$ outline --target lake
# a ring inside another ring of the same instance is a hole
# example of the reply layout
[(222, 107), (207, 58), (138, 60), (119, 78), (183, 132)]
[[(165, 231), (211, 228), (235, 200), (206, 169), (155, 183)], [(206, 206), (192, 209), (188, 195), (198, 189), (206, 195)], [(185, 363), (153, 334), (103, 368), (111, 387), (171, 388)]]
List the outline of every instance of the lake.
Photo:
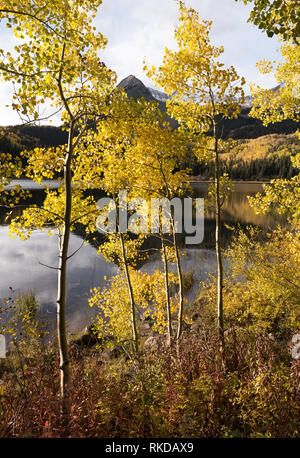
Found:
[[(19, 292), (25, 292), (30, 289), (34, 290), (42, 311), (50, 318), (54, 327), (56, 311), (57, 272), (40, 264), (56, 267), (58, 263), (58, 240), (56, 236), (50, 237), (45, 233), (36, 230), (28, 241), (23, 242), (19, 239), (9, 237), (7, 225), (3, 224), (0, 227), (0, 300), (12, 296), (10, 286), (14, 291), (14, 297)], [(117, 273), (118, 267), (97, 254), (97, 249), (90, 245), (82, 247), (76, 255), (68, 261), (67, 294), (68, 298), (67, 309), (68, 332), (78, 331), (88, 324), (93, 311), (88, 304), (89, 290), (94, 287), (105, 284), (104, 276), (109, 277)], [(236, 227), (239, 223), (243, 228), (250, 224), (266, 229), (274, 227), (278, 220), (272, 215), (256, 215), (252, 208), (248, 205), (247, 195), (252, 195), (262, 190), (262, 185), (257, 183), (237, 183), (234, 193), (228, 198), (223, 208), (223, 220), (227, 225)], [(196, 281), (188, 296), (190, 300), (194, 299), (198, 290), (198, 281), (207, 279), (209, 273), (215, 273), (215, 254), (213, 249), (214, 227), (214, 213), (208, 213), (205, 218), (205, 237), (202, 245), (184, 248), (185, 254), (182, 258), (183, 270), (188, 271), (193, 270)], [(140, 269), (150, 273), (157, 268), (162, 268), (161, 261), (154, 254)], [(207, 194), (208, 183), (192, 183), (196, 196), (205, 198)], [(76, 250), (82, 243), (81, 237), (73, 233), (70, 240), (70, 253)], [(31, 190), (37, 193), (44, 187), (35, 185), (34, 189), (28, 181), (21, 184)], [(224, 243), (227, 243), (233, 232), (224, 227)]]

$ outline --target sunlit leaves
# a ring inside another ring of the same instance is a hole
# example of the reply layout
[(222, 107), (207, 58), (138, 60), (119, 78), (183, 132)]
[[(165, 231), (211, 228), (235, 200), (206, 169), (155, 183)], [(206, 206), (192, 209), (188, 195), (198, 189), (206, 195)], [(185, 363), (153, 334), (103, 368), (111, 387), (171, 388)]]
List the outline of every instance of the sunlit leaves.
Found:
[[(265, 125), (287, 119), (291, 119), (295, 121), (300, 121), (300, 46), (289, 42), (280, 47), (283, 58), (283, 62), (279, 63), (276, 69), (276, 76), (278, 83), (282, 83), (277, 92), (270, 90), (265, 90), (257, 86), (252, 86), (252, 91), (254, 98), (251, 115), (262, 120)], [(264, 185), (264, 194), (259, 194), (254, 198), (250, 199), (251, 205), (255, 207), (256, 211), (266, 213), (272, 209), (282, 214), (289, 213), (295, 220), (299, 220), (300, 214), (300, 187), (299, 183), (300, 175), (298, 174), (290, 180), (272, 180), (271, 185)], [(272, 65), (265, 61), (258, 64), (262, 71), (269, 73), (272, 69)], [(293, 166), (299, 168), (300, 164), (300, 154), (291, 159)]]
[(166, 48), (162, 65), (158, 69), (153, 66), (144, 65), (147, 76), (153, 79), (157, 85), (163, 88), (167, 94), (172, 95), (172, 99), (167, 101), (168, 111), (182, 126), (197, 132), (206, 132), (210, 127), (213, 119), (220, 115), (226, 117), (233, 118), (237, 116), (240, 110), (238, 102), (242, 102), (244, 95), (242, 87), (246, 80), (239, 78), (234, 67), (225, 68), (223, 63), (218, 60), (224, 50), (223, 47), (216, 47), (210, 41), (211, 21), (201, 20), (197, 12), (191, 8), (187, 9), (183, 2), (179, 2), (180, 6), (180, 24), (175, 32), (175, 36), (179, 51), (172, 51)]
[[(234, 190), (235, 186), (228, 176), (228, 174), (222, 174), (224, 175), (220, 176), (219, 183), (219, 193), (220, 203), (220, 207), (221, 209), (225, 201), (231, 194)], [(215, 184), (213, 180), (211, 180), (208, 190), (208, 194), (206, 202), (206, 211), (210, 211), (215, 208), (215, 203), (216, 191)]]
[(292, 39), (299, 44), (300, 30), (300, 23), (299, 16), (300, 18), (299, 0), (293, 0), (284, 1), (280, 0), (242, 0), (245, 4), (250, 3), (254, 3), (252, 11), (251, 11), (249, 20), (261, 29), (265, 30), (268, 36), (271, 37), (275, 34), (280, 35), (286, 40)]
[[(265, 125), (272, 123), (281, 121), (285, 119), (292, 119), (296, 121), (300, 120), (300, 46), (290, 43), (285, 43), (281, 48), (283, 60), (275, 70), (275, 74), (277, 81), (280, 86), (277, 91), (263, 89), (256, 85), (251, 85), (252, 94), (254, 98), (253, 103), (253, 108), (251, 111), (251, 116), (261, 119)], [(262, 73), (270, 73), (273, 69), (273, 63), (264, 61), (257, 64)]]
[[(89, 302), (91, 307), (97, 306), (99, 310), (94, 326), (100, 338), (114, 337), (114, 339), (109, 339), (103, 344), (108, 347), (113, 346), (117, 343), (124, 345), (131, 341), (132, 337), (131, 328), (131, 320), (130, 299), (128, 293), (128, 285), (124, 273), (121, 273), (111, 278), (105, 287), (94, 288)], [(154, 321), (152, 330), (164, 335), (167, 325), (165, 307), (164, 274), (159, 269), (151, 275), (130, 268), (130, 277), (138, 315), (145, 318), (149, 317)], [(172, 314), (177, 311), (179, 302), (177, 293), (174, 293), (170, 299), (171, 308)], [(177, 283), (177, 277), (174, 273), (169, 273), (169, 282), (174, 292)]]
[[(62, 187), (58, 190), (47, 189), (46, 193), (46, 197), (42, 207), (32, 205), (24, 210), (20, 216), (13, 219), (10, 225), (10, 235), (18, 235), (23, 241), (30, 237), (33, 231), (37, 229), (42, 230), (47, 230), (49, 235), (56, 233), (62, 234), (64, 222), (64, 201), (65, 197), (64, 188)], [(73, 189), (73, 201), (71, 217), (72, 229), (75, 223), (80, 223), (85, 225), (86, 233), (96, 231), (96, 221), (97, 213), (96, 202), (92, 196), (84, 197), (83, 190)]]
[[(253, 206), (257, 213), (267, 213), (274, 210), (280, 214), (286, 214), (292, 217), (295, 221), (300, 221), (300, 174), (299, 174), (289, 180), (282, 179), (272, 180), (270, 184), (264, 185), (264, 193), (259, 193), (254, 197), (249, 198), (250, 205)], [(300, 168), (300, 154), (298, 154), (293, 158), (291, 160), (295, 167)]]
[[(92, 295), (89, 301), (91, 307), (95, 306), (99, 307), (99, 313), (96, 320), (95, 325), (99, 337), (114, 336), (116, 342), (125, 344), (132, 340), (131, 321), (131, 310), (130, 297), (128, 293), (128, 285), (124, 273), (123, 272), (110, 279), (107, 286), (103, 288), (96, 288), (92, 291)], [(134, 270), (130, 268), (130, 277), (134, 296), (138, 305), (138, 312), (141, 313), (147, 308), (148, 275)], [(109, 344), (113, 345), (112, 340)]]
[[(103, 63), (98, 57), (99, 50), (104, 49), (107, 41), (102, 34), (95, 32), (93, 25), (90, 21), (94, 16), (101, 1), (79, 0), (56, 0), (50, 3), (39, 0), (29, 0), (20, 2), (2, 1), (0, 5), (0, 14), (13, 28), (18, 41), (13, 53), (0, 50), (1, 60), (0, 70), (3, 79), (14, 82), (16, 89), (13, 104), (23, 117), (36, 120), (40, 117), (38, 106), (48, 99), (61, 113), (63, 121), (67, 121), (66, 102), (75, 117), (85, 109), (86, 115), (92, 111), (94, 116), (98, 113), (97, 106), (103, 111), (102, 103), (107, 99), (115, 83), (115, 75)], [(63, 89), (64, 101), (60, 98)]]
[(231, 286), (228, 282), (225, 298), (225, 310), (229, 317), (239, 320), (242, 325), (247, 323), (256, 327), (261, 327), (270, 331), (277, 331), (281, 328), (297, 329), (299, 325), (300, 313), (299, 301), (300, 281), (299, 271), (300, 253), (300, 237), (298, 224), (293, 231), (287, 231), (280, 228), (270, 234), (268, 242), (260, 242), (257, 231), (249, 228), (249, 234), (239, 233), (227, 254), (229, 258), (232, 270)]
[[(85, 154), (86, 135), (92, 124), (100, 117), (105, 117), (111, 109), (109, 101), (115, 82), (115, 75), (99, 58), (99, 51), (103, 50), (107, 41), (102, 34), (96, 32), (92, 22), (101, 1), (80, 0), (45, 2), (41, 0), (25, 0), (21, 2), (11, 2), (1, 1), (0, 6), (0, 18), (7, 21), (12, 27), (18, 42), (13, 53), (0, 50), (2, 61), (0, 68), (2, 78), (13, 83), (16, 89), (13, 104), (14, 109), (30, 121), (37, 121), (40, 117), (40, 104), (49, 103), (61, 113), (61, 119), (69, 135), (68, 144), (56, 147), (38, 148), (22, 154), (27, 159), (28, 167), (21, 172), (38, 183), (42, 183), (44, 179), (54, 179), (65, 174), (67, 163), (71, 156), (70, 166), (72, 177), (72, 194), (71, 229), (75, 223), (85, 224), (87, 232), (94, 230), (97, 213), (96, 204), (92, 197), (86, 197), (83, 192), (84, 184), (80, 171), (86, 171), (86, 166), (81, 165), (86, 158)], [(24, 237), (29, 236), (34, 228), (52, 227), (62, 232), (66, 207), (64, 182), (60, 180), (58, 191), (47, 190), (44, 204), (41, 208), (33, 207), (25, 210), (22, 216), (12, 223), (11, 230)], [(15, 166), (13, 171), (3, 170), (6, 179), (18, 176)], [(76, 175), (76, 166), (80, 169)]]

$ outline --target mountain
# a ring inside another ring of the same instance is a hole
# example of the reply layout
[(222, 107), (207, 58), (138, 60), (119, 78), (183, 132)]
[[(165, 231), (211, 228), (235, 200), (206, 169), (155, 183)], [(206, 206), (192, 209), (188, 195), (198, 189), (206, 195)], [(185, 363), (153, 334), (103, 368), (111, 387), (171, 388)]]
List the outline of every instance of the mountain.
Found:
[[(253, 104), (253, 97), (250, 95), (246, 95), (245, 98), (244, 104), (241, 104), (241, 107), (244, 108), (252, 108)], [(278, 91), (285, 86), (285, 83), (281, 83), (275, 87), (270, 89), (272, 92), (276, 93), (280, 92)]]
[[(270, 124), (268, 127), (264, 126), (260, 120), (250, 117), (249, 114), (252, 107), (252, 96), (245, 96), (245, 103), (241, 107), (241, 112), (237, 119), (226, 119), (222, 121), (220, 128), (223, 138), (246, 139), (257, 138), (265, 135), (274, 134), (291, 134), (300, 128), (299, 123), (288, 120), (278, 123)], [(128, 96), (133, 98), (136, 100), (142, 97), (148, 101), (152, 100), (158, 102), (160, 110), (166, 113), (166, 101), (172, 97), (159, 90), (147, 87), (144, 83), (133, 75), (130, 75), (121, 81), (118, 86), (124, 88)], [(173, 127), (177, 127), (178, 123), (173, 119), (168, 117), (169, 121)], [(272, 89), (274, 92), (278, 92), (282, 85), (279, 85)]]
[(129, 75), (129, 76), (122, 80), (117, 86), (123, 88), (129, 97), (133, 97), (135, 101), (136, 100), (143, 97), (145, 100), (149, 101), (153, 100), (166, 103), (167, 100), (172, 98), (165, 93), (154, 88), (145, 87), (144, 83), (133, 75)]
[(237, 119), (224, 119), (220, 124), (220, 131), (223, 139), (231, 138), (234, 139), (252, 139), (271, 134), (291, 134), (296, 132), (300, 128), (300, 124), (291, 120), (285, 120), (281, 122), (273, 123), (266, 126), (258, 119), (250, 117), (251, 106), (249, 102), (249, 106), (241, 105), (241, 112)]
[(144, 98), (147, 102), (148, 101), (156, 100), (153, 96), (149, 88), (148, 88), (138, 79), (133, 75), (129, 75), (129, 76), (122, 80), (117, 86), (123, 88), (128, 96), (128, 97), (132, 97), (135, 101), (136, 100), (140, 98)]
[[(168, 100), (169, 96), (163, 92), (145, 86), (144, 83), (133, 75), (129, 75), (118, 84), (118, 88), (119, 87), (123, 88), (128, 96), (132, 98), (136, 101), (140, 98), (144, 98), (145, 100), (149, 102), (153, 101), (158, 102), (159, 108), (164, 114), (167, 110), (166, 105), (166, 101)], [(178, 123), (173, 119), (167, 115), (166, 117), (169, 122), (173, 128), (178, 127)]]
[[(244, 139), (258, 138), (265, 135), (274, 134), (291, 134), (300, 128), (300, 124), (289, 120), (264, 126), (260, 120), (252, 118), (249, 115), (252, 105), (252, 97), (247, 95), (245, 103), (241, 107), (241, 112), (237, 119), (226, 119), (222, 121), (220, 131), (223, 138)], [(7, 128), (11, 132), (0, 141), (0, 152), (9, 152), (16, 154), (23, 150), (38, 146), (42, 147), (55, 146), (66, 143), (67, 139), (67, 132), (62, 130), (61, 127), (47, 126), (14, 126), (13, 129)], [(163, 92), (156, 89), (147, 87), (144, 83), (133, 75), (130, 75), (121, 81), (118, 86), (124, 89), (128, 96), (136, 100), (143, 97), (147, 101), (153, 101), (157, 102), (159, 107), (162, 112), (166, 112), (166, 101), (172, 98)], [(173, 128), (179, 127), (177, 121), (168, 116), (166, 116)], [(274, 93), (278, 91), (282, 85), (273, 88)], [(8, 130), (4, 126), (3, 131)]]
[(173, 97), (169, 96), (165, 93), (156, 89), (152, 88), (148, 88), (150, 91), (153, 97), (158, 101), (165, 102), (170, 99)]

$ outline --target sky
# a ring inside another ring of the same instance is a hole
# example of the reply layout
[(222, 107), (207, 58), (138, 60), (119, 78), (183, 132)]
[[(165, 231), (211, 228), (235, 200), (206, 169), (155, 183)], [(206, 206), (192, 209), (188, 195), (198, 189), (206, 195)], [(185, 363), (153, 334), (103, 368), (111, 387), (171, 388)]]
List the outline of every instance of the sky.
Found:
[[(108, 67), (117, 72), (119, 82), (124, 78), (131, 74), (142, 80), (147, 86), (154, 87), (153, 81), (148, 80), (143, 71), (143, 63), (144, 57), (151, 65), (157, 65), (161, 63), (166, 45), (170, 49), (175, 49), (174, 32), (178, 17), (177, 5), (174, 0), (104, 0), (95, 20), (96, 27), (108, 40), (108, 45), (101, 57)], [(246, 93), (249, 93), (248, 82), (254, 82), (266, 88), (277, 86), (274, 76), (259, 74), (256, 64), (260, 59), (278, 60), (279, 56), (278, 51), (279, 45), (276, 38), (268, 38), (266, 34), (253, 25), (247, 22), (251, 8), (251, 4), (246, 6), (241, 1), (229, 0), (186, 0), (186, 6), (190, 5), (199, 12), (200, 18), (212, 20), (213, 24), (211, 36), (213, 43), (218, 46), (223, 45), (225, 49), (222, 59), (225, 64), (235, 66), (240, 76), (244, 76), (247, 82)], [(8, 84), (0, 82), (0, 125), (12, 125), (20, 122), (17, 114), (4, 105), (11, 103), (12, 87)], [(1, 23), (0, 34), (1, 47), (7, 49), (13, 46), (13, 42), (8, 40), (8, 31)]]

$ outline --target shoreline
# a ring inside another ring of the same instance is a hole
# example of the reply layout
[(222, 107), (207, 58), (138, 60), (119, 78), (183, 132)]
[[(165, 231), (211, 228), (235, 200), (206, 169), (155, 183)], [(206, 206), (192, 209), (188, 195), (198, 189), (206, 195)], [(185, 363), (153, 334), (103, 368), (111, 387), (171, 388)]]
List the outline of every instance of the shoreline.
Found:
[[(10, 184), (5, 186), (6, 187), (11, 187), (12, 185), (11, 183), (18, 184), (18, 182), (32, 183), (36, 183), (34, 184), (39, 187), (43, 187), (44, 184), (51, 183), (60, 184), (58, 180), (62, 181), (61, 177), (56, 179), (51, 180), (47, 179), (45, 180), (40, 184), (39, 184), (35, 182), (31, 179), (26, 177), (22, 177), (17, 179), (13, 178), (10, 183)], [(266, 183), (270, 183), (271, 180), (278, 179), (278, 177), (273, 177), (271, 178), (264, 178), (260, 180), (256, 179), (257, 180), (231, 180), (233, 184), (234, 183), (250, 183), (257, 184)], [(204, 178), (200, 176), (192, 176), (188, 181), (184, 181), (184, 183), (188, 182), (193, 183), (210, 183), (215, 180), (213, 179), (211, 180), (207, 178)]]
[[(258, 180), (231, 180), (233, 184), (267, 184), (271, 182), (271, 180), (276, 179), (278, 179), (276, 177), (274, 178)], [(191, 178), (191, 179), (185, 182), (185, 183), (189, 182), (190, 183), (209, 183), (207, 184), (214, 182), (214, 179), (212, 180), (194, 177)]]

